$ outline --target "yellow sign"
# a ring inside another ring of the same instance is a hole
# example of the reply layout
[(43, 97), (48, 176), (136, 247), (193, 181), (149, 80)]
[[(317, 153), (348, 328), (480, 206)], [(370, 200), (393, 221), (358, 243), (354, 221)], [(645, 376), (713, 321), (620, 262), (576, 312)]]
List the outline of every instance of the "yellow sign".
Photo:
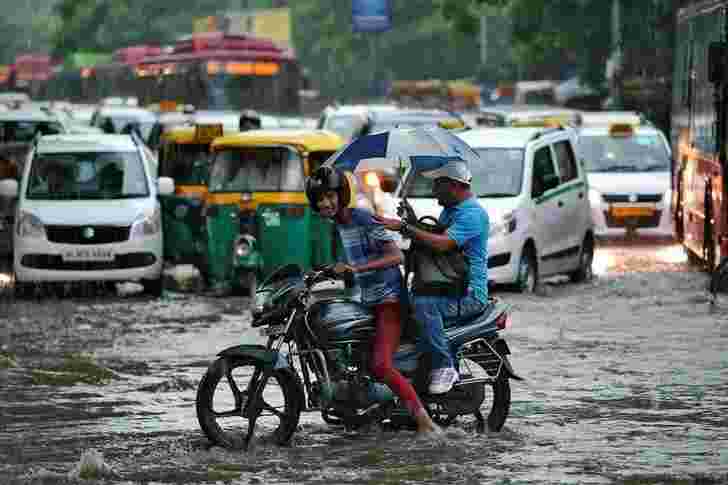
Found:
[(628, 217), (650, 217), (654, 215), (655, 211), (655, 207), (645, 206), (613, 206), (610, 210), (613, 217), (621, 218)]
[(159, 102), (159, 108), (161, 112), (172, 112), (176, 111), (177, 107), (177, 101), (163, 100)]
[(211, 143), (214, 139), (223, 136), (223, 124), (200, 124), (196, 126), (196, 138), (199, 142), (204, 143)]

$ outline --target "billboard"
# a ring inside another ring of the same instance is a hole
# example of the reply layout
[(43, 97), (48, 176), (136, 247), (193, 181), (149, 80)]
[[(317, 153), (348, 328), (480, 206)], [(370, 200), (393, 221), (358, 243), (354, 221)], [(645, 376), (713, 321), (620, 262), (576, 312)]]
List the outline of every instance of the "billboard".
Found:
[(292, 45), (291, 32), (291, 14), (289, 8), (254, 9), (243, 13), (230, 13), (194, 19), (193, 24), (193, 32), (197, 34), (213, 32), (220, 32), (233, 35), (250, 34), (272, 40), (282, 47), (288, 47)]
[(352, 0), (352, 24), (354, 32), (383, 32), (391, 29), (391, 6), (389, 0)]

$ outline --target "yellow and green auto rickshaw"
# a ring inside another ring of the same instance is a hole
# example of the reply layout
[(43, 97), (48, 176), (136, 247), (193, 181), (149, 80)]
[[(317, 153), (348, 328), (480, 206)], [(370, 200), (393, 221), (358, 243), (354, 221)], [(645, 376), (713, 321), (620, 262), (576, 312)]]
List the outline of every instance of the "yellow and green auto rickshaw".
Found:
[(197, 253), (196, 264), (212, 290), (222, 294), (238, 290), (253, 296), (258, 282), (280, 266), (293, 262), (305, 268), (334, 261), (336, 250), (335, 232), (330, 222), (321, 218), (309, 208), (304, 189), (306, 177), (344, 144), (344, 140), (333, 132), (311, 129), (278, 129), (274, 130), (255, 130), (216, 138), (211, 146), (212, 158), (204, 206), (201, 212), (193, 205), (182, 203), (171, 211), (178, 215), (177, 221), (185, 224), (193, 238), (174, 241), (179, 251)]

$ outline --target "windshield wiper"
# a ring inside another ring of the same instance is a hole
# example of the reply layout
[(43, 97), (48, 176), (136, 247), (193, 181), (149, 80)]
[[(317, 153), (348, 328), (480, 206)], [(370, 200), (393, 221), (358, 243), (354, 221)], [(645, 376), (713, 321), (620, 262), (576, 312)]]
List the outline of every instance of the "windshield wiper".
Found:
[(669, 166), (664, 164), (649, 164), (651, 165), (646, 165), (642, 170), (648, 172), (653, 171), (670, 171)]
[(517, 193), (508, 193), (502, 192), (504, 193), (499, 193), (493, 192), (495, 193), (490, 193), (480, 194), (479, 197), (500, 198), (510, 197), (514, 197), (518, 195)]
[(599, 167), (592, 171), (597, 172), (631, 172), (638, 171), (634, 165), (618, 164), (614, 164), (616, 165), (611, 165), (603, 167)]

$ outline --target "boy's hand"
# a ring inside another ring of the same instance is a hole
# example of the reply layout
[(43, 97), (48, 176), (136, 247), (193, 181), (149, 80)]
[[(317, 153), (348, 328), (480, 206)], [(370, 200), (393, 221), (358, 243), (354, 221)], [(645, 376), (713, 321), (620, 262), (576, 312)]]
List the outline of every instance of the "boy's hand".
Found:
[(333, 268), (333, 272), (337, 274), (338, 275), (349, 273), (355, 273), (355, 271), (353, 267), (344, 263), (337, 263)]
[(376, 215), (378, 216), (374, 216), (374, 220), (378, 223), (383, 225), (386, 229), (398, 232), (402, 226), (402, 220)]

